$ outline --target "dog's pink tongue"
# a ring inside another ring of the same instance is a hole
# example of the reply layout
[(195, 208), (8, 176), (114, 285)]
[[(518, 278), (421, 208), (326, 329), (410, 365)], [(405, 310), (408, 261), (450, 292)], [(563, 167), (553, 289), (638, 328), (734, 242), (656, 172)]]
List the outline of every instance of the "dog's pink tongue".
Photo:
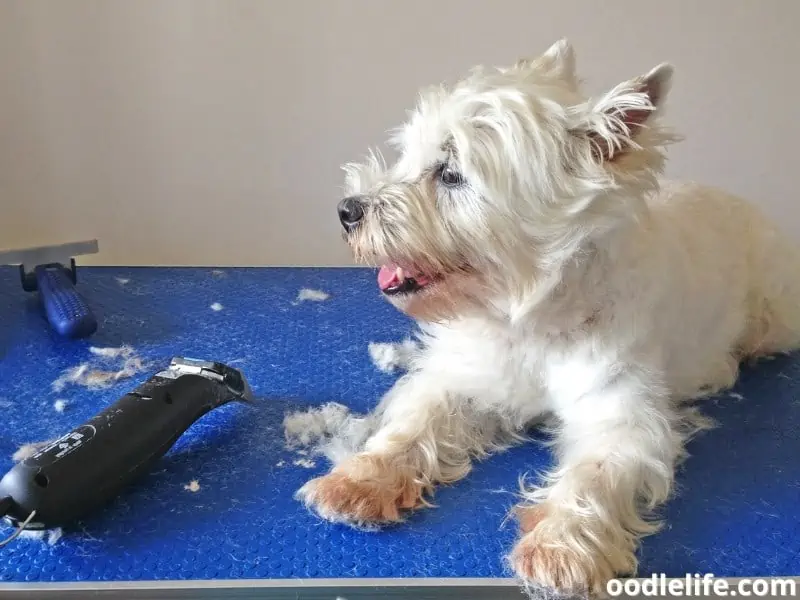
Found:
[(377, 276), (378, 284), (381, 290), (385, 290), (395, 286), (401, 283), (397, 265), (393, 264), (382, 265)]

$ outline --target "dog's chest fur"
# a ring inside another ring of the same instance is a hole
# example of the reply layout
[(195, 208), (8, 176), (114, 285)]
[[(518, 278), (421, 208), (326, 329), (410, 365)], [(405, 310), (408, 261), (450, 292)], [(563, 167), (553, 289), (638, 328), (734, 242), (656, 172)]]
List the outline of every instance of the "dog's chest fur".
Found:
[(616, 366), (612, 353), (606, 351), (590, 331), (560, 338), (536, 334), (523, 328), (475, 319), (461, 321), (456, 325), (427, 328), (430, 334), (419, 367), (446, 379), (446, 387), (455, 394), (472, 400), (478, 408), (504, 413), (523, 423), (545, 410), (559, 410), (564, 403), (572, 403), (592, 390), (602, 386), (615, 376)]

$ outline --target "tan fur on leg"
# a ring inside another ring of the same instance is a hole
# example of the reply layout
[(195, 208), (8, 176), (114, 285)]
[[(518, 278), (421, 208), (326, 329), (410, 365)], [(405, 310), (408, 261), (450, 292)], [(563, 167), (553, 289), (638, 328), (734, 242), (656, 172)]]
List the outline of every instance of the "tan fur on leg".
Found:
[(515, 513), (519, 522), (520, 529), (522, 533), (529, 533), (534, 530), (541, 520), (546, 517), (547, 511), (546, 506), (542, 505), (536, 505), (532, 506), (520, 506), (515, 508)]
[(611, 565), (601, 557), (591, 561), (581, 557), (563, 545), (542, 545), (534, 532), (522, 537), (511, 554), (511, 561), (515, 571), (527, 584), (531, 583), (569, 593), (583, 594), (587, 592), (595, 594), (603, 594), (605, 582), (615, 575)]
[(374, 455), (360, 454), (343, 463), (327, 475), (308, 482), (299, 492), (307, 506), (313, 507), (320, 516), (331, 521), (343, 521), (359, 524), (396, 522), (401, 520), (401, 511), (416, 508), (425, 504), (423, 497), (426, 488), (409, 468), (399, 467), (397, 461)]
[(548, 587), (568, 593), (603, 595), (608, 579), (621, 574), (634, 573), (638, 564), (634, 555), (635, 537), (628, 532), (616, 529), (593, 515), (580, 515), (571, 511), (564, 511), (547, 502), (537, 506), (520, 509), (521, 515), (520, 524), (524, 534), (516, 545), (509, 558), (513, 568), (524, 583)]

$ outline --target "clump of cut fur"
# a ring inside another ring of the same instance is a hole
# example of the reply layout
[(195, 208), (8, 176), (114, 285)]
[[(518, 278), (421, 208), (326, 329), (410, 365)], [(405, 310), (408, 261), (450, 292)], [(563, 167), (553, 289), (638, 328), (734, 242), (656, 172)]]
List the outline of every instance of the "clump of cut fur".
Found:
[(54, 440), (45, 440), (47, 441), (35, 442), (24, 444), (17, 449), (12, 456), (12, 460), (15, 462), (21, 462), (30, 458), (49, 445)]
[(327, 300), (330, 296), (329, 294), (321, 290), (310, 289), (308, 288), (302, 288), (298, 293), (296, 301), (297, 303), (306, 301), (321, 302)]
[[(302, 456), (307, 455), (309, 451), (313, 454), (324, 455), (335, 464), (359, 451), (370, 430), (370, 419), (351, 414), (347, 407), (338, 403), (327, 403), (327, 404), (302, 411), (297, 411), (286, 415), (283, 424), (287, 448)], [(308, 460), (302, 464), (294, 463), (299, 466), (314, 467), (313, 461)]]
[[(90, 352), (99, 358), (102, 364), (86, 362), (65, 370), (51, 385), (53, 391), (59, 392), (64, 390), (69, 384), (81, 386), (91, 389), (98, 389), (105, 388), (121, 380), (131, 378), (143, 371), (146, 367), (143, 359), (136, 355), (134, 349), (129, 346), (115, 347), (89, 347)], [(107, 363), (114, 360), (122, 361), (118, 369), (112, 370), (105, 368)]]

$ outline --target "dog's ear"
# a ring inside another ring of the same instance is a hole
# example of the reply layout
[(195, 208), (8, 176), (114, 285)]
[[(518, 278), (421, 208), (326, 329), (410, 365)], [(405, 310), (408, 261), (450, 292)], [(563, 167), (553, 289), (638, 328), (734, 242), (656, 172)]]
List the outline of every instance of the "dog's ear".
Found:
[(576, 62), (574, 49), (572, 45), (566, 38), (562, 38), (553, 44), (539, 57), (534, 62), (539, 68), (568, 80), (575, 80), (576, 76)]
[(555, 42), (542, 54), (536, 57), (519, 60), (513, 67), (518, 70), (543, 73), (560, 78), (569, 83), (577, 84), (575, 53), (570, 42), (564, 38)]
[(647, 127), (661, 109), (670, 90), (673, 67), (665, 62), (643, 75), (620, 84), (597, 100), (575, 108), (578, 123), (572, 129), (574, 134), (587, 138), (592, 145), (595, 158), (604, 161), (611, 161), (638, 145), (636, 141), (642, 129)]

